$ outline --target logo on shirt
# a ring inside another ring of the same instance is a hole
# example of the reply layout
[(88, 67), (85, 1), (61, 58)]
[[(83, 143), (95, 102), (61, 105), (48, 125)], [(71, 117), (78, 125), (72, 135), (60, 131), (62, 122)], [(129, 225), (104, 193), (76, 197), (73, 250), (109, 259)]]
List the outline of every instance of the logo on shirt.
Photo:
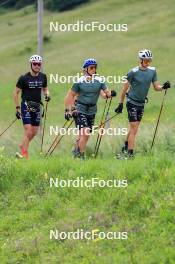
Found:
[(29, 81), (28, 86), (29, 84), (29, 89), (34, 89), (39, 88), (40, 90), (43, 86), (43, 82), (41, 81)]

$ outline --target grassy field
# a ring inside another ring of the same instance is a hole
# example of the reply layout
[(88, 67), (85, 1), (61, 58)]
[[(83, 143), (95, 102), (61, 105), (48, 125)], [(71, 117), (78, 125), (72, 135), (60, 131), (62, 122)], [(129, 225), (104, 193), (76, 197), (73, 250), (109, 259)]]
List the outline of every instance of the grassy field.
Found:
[[(124, 137), (104, 137), (98, 159), (91, 159), (96, 137), (91, 137), (87, 151), (88, 160), (84, 163), (72, 159), (71, 151), (76, 137), (65, 137), (53, 157), (47, 160), (40, 154), (40, 136), (36, 138), (29, 149), (31, 158), (28, 162), (15, 160), (14, 156), (22, 136), (22, 125), (19, 120), (0, 140), (0, 262), (4, 264), (21, 263), (60, 263), (85, 264), (98, 263), (111, 264), (115, 263), (124, 264), (171, 264), (175, 263), (174, 195), (175, 174), (174, 157), (175, 141), (174, 106), (175, 102), (174, 89), (170, 89), (167, 94), (153, 154), (149, 152), (151, 142), (163, 94), (155, 92), (151, 89), (143, 120), (140, 129), (137, 142), (137, 155), (134, 161), (118, 161), (114, 158), (115, 154), (119, 150)], [(175, 40), (174, 25), (175, 21), (174, 14), (175, 4), (173, 0), (167, 2), (159, 0), (151, 1), (102, 0), (95, 1), (69, 12), (59, 13), (44, 12), (44, 37), (49, 40), (44, 43), (44, 71), (48, 74), (73, 75), (80, 71), (83, 60), (88, 57), (95, 57), (99, 63), (98, 72), (102, 75), (126, 75), (129, 69), (137, 65), (137, 51), (142, 48), (148, 48), (153, 51), (154, 56), (153, 65), (157, 67), (160, 83), (169, 80), (174, 84), (174, 44)], [(12, 98), (12, 92), (19, 76), (28, 70), (28, 59), (31, 54), (36, 53), (37, 46), (36, 13), (34, 7), (30, 6), (17, 11), (0, 11), (0, 56), (1, 60), (0, 69), (0, 132), (13, 120), (15, 111)], [(92, 230), (97, 229), (106, 231), (128, 231), (128, 237), (127, 241), (103, 240), (97, 241), (75, 240), (55, 241), (49, 239), (49, 230), (56, 228), (65, 231), (73, 231), (77, 229)], [(81, 189), (72, 188), (62, 189), (49, 187), (49, 177), (57, 177), (64, 179), (82, 177), (89, 179), (96, 177), (103, 179), (127, 179), (128, 187), (124, 189), (107, 188)], [(63, 23), (72, 23), (78, 20), (86, 22), (97, 21), (104, 23), (128, 24), (128, 32), (49, 32), (49, 21), (56, 21)], [(49, 125), (60, 126), (64, 123), (64, 97), (71, 84), (60, 84), (49, 84), (52, 100), (49, 105), (44, 151), (47, 149), (52, 139), (49, 134)], [(125, 109), (123, 114), (111, 121), (110, 126), (115, 127), (127, 127), (127, 114)], [(97, 124), (102, 113), (104, 101), (99, 99), (97, 119)], [(109, 84), (109, 88), (120, 91), (121, 84)], [(109, 115), (113, 115), (113, 110), (119, 99), (114, 99)]]
[[(28, 163), (1, 157), (0, 203), (2, 220), (0, 225), (1, 235), (0, 241), (2, 250), (1, 257), (1, 263), (95, 263), (109, 264), (114, 263), (140, 263), (144, 264), (151, 263), (174, 263), (175, 257), (174, 246), (175, 242), (174, 211), (174, 175), (175, 171), (174, 164), (174, 156), (170, 157), (167, 152), (158, 156), (139, 156), (133, 161), (117, 162), (112, 159), (107, 161), (99, 159), (95, 162), (91, 160), (84, 163), (67, 158), (56, 157), (51, 160), (33, 159)], [(105, 180), (110, 179), (128, 180), (128, 188), (122, 188), (71, 188), (63, 189), (49, 186), (49, 177), (64, 179), (82, 177), (89, 179), (93, 177), (98, 177)], [(61, 231), (92, 230), (97, 229), (104, 232), (113, 231), (123, 231), (128, 232), (128, 240), (95, 240), (91, 241), (85, 240), (49, 240), (49, 232), (52, 228)]]
[[(108, 1), (107, 5), (105, 1), (101, 0), (69, 12), (59, 14), (55, 13), (45, 12), (44, 19), (44, 36), (49, 37), (49, 42), (44, 42), (44, 57), (45, 61), (44, 70), (49, 76), (50, 73), (62, 75), (73, 75), (80, 72), (83, 60), (88, 57), (95, 57), (99, 63), (99, 74), (106, 76), (110, 75), (115, 76), (126, 75), (129, 69), (137, 65), (137, 53), (140, 48), (148, 48), (152, 50), (154, 54), (154, 58), (153, 65), (157, 67), (158, 74), (160, 82), (169, 80), (174, 84), (174, 75), (172, 70), (170, 70), (173, 66), (174, 42), (175, 37), (174, 32), (174, 1), (170, 1), (169, 4), (173, 8), (167, 8), (167, 3), (160, 1), (148, 1), (149, 10), (145, 12), (145, 1)], [(1, 131), (14, 118), (14, 106), (12, 102), (12, 92), (19, 76), (28, 70), (28, 59), (31, 54), (36, 52), (37, 44), (36, 37), (37, 33), (36, 28), (36, 14), (31, 6), (18, 11), (8, 12), (0, 15), (1, 42), (0, 55), (1, 59), (0, 72), (2, 77), (0, 81), (0, 96), (3, 103), (0, 106), (0, 112), (2, 117), (0, 121), (0, 125)], [(84, 23), (95, 20), (103, 23), (113, 23), (128, 24), (128, 32), (64, 32), (49, 32), (49, 22), (72, 23), (82, 19)], [(64, 121), (64, 97), (71, 84), (59, 84), (49, 84), (52, 97), (52, 102), (49, 108), (47, 128), (51, 125), (61, 125)], [(151, 88), (149, 96), (149, 103), (146, 107), (146, 111), (143, 124), (140, 135), (144, 134), (144, 141), (149, 143), (149, 138), (153, 136), (154, 127), (160, 107), (160, 103), (162, 99), (162, 93), (153, 92)], [(169, 131), (169, 124), (174, 130), (174, 97), (173, 99), (174, 90), (172, 89), (168, 94), (166, 99), (165, 110), (162, 116), (162, 129), (163, 133), (159, 133), (159, 142), (164, 134)], [(14, 128), (16, 133), (9, 132), (3, 137), (2, 141), (7, 147), (7, 152), (13, 154), (13, 150), (22, 135), (21, 125), (18, 122)], [(111, 125), (119, 125), (127, 127), (126, 110), (118, 121), (114, 120)], [(105, 102), (100, 98), (96, 124), (100, 116)], [(122, 84), (108, 84), (109, 88), (114, 88), (119, 92)], [(35, 153), (38, 146), (37, 141), (31, 149), (31, 153)], [(49, 129), (46, 130), (46, 142), (50, 143)], [(118, 100), (115, 98), (111, 110), (111, 116)], [(120, 139), (115, 144), (116, 149)], [(153, 9), (154, 15), (149, 11)], [(83, 14), (88, 13), (88, 18)], [(149, 130), (146, 129), (151, 126)]]

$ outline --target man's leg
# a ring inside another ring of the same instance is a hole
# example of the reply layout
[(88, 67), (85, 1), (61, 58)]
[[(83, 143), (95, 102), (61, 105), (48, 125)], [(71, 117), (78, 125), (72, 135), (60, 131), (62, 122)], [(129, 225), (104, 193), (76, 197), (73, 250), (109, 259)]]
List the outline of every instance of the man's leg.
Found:
[(83, 113), (78, 113), (77, 117), (75, 119), (74, 117), (76, 126), (79, 130), (79, 134), (78, 137), (76, 141), (75, 147), (73, 151), (74, 158), (75, 157), (80, 157), (81, 155), (84, 156), (84, 152), (86, 147), (86, 145), (88, 138), (86, 138), (86, 127), (88, 130), (88, 121), (86, 115), (82, 114)]
[(122, 153), (128, 152), (128, 141), (130, 134), (130, 128), (129, 131), (128, 131), (126, 139), (122, 147)]
[(134, 148), (135, 144), (135, 140), (136, 136), (140, 123), (141, 122), (137, 121), (135, 122), (130, 122), (129, 134), (128, 141), (128, 153), (129, 155), (133, 155)]
[(90, 135), (92, 131), (92, 128), (94, 124), (95, 118), (95, 114), (93, 115), (86, 115), (86, 120), (84, 124), (84, 126), (80, 131), (80, 135), (79, 148), (81, 153), (84, 153), (86, 148), (87, 143), (89, 139)]
[(20, 145), (21, 152), (22, 156), (28, 159), (28, 150), (30, 139), (32, 135), (32, 128), (31, 124), (27, 124), (25, 125), (24, 126), (24, 135), (22, 143)]
[(38, 131), (39, 126), (33, 126), (29, 124), (25, 125), (24, 126), (24, 135), (22, 143), (20, 146), (22, 155), (26, 157), (27, 159), (28, 157), (28, 150), (30, 141), (32, 140), (37, 133)]
[(130, 125), (128, 134), (127, 138), (127, 142), (126, 140), (125, 145), (127, 144), (128, 154), (132, 156), (133, 156), (133, 153), (135, 144), (135, 140), (139, 125), (140, 125), (140, 122), (143, 116), (144, 110), (144, 106), (137, 106), (130, 103), (127, 103), (128, 118), (129, 122)]
[(76, 144), (77, 149), (75, 149), (73, 153), (74, 153), (74, 157), (78, 156), (83, 157), (84, 157), (84, 154), (89, 137), (92, 129), (93, 123), (94, 125), (95, 115), (85, 115), (81, 113), (80, 112), (75, 120), (76, 125), (79, 129), (79, 135), (77, 139)]
[(87, 143), (90, 135), (90, 128), (86, 127), (85, 128), (81, 128), (80, 131), (80, 135), (78, 144), (80, 152), (80, 153), (84, 153), (86, 148)]

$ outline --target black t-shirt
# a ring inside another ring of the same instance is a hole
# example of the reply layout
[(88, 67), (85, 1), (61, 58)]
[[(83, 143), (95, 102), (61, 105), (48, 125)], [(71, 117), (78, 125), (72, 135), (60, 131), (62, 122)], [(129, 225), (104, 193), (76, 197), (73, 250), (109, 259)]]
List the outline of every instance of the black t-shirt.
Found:
[(22, 96), (21, 94), (22, 100), (23, 101), (29, 101), (40, 102), (41, 100), (41, 94), (42, 88), (48, 87), (47, 86), (47, 76), (44, 74), (40, 72), (38, 75), (39, 76), (32, 76), (30, 72), (29, 72), (24, 75), (20, 76), (16, 85), (16, 86), (22, 90)]

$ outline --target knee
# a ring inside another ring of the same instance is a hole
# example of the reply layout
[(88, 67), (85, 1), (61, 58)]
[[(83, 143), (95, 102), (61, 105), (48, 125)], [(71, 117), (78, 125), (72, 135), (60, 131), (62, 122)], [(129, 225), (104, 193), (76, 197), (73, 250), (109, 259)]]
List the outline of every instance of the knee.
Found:
[(130, 129), (130, 133), (136, 135), (138, 130), (138, 126), (132, 126)]
[(28, 130), (26, 134), (29, 139), (32, 139), (36, 134), (34, 131), (30, 130), (29, 132)]
[(89, 138), (90, 134), (90, 132), (89, 128), (83, 128), (81, 131), (81, 135), (80, 133), (81, 137), (83, 137), (85, 140), (85, 138)]
[(33, 134), (29, 131), (27, 131), (26, 134), (27, 138), (30, 139), (32, 135)]
[(134, 135), (136, 135), (138, 130), (138, 128), (134, 128), (134, 132), (133, 130)]
[(80, 141), (83, 142), (81, 141), (86, 142), (88, 140), (89, 136), (85, 135), (83, 135), (81, 136), (79, 141)]
[(37, 135), (37, 131), (35, 130), (36, 131), (32, 131), (32, 135), (35, 136)]
[(88, 141), (89, 137), (89, 135), (85, 135), (85, 141)]

